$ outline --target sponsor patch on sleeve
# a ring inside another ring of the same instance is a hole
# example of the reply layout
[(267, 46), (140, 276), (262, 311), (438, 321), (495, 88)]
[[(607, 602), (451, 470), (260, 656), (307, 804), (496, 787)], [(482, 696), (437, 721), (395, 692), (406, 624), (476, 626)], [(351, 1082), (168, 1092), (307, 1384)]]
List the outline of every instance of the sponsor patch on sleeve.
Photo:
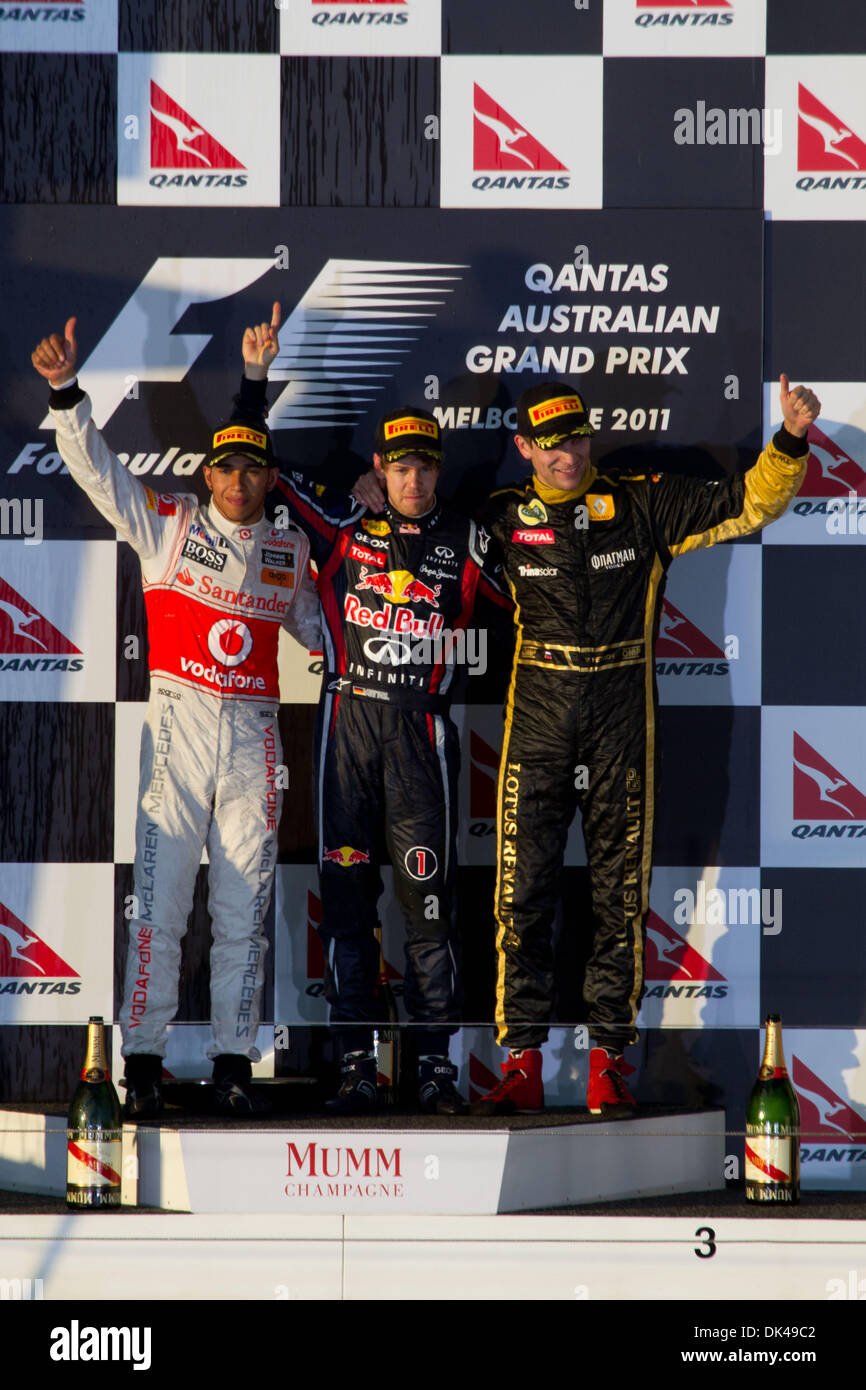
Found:
[(615, 511), (614, 498), (609, 494), (586, 494), (586, 502), (590, 521), (597, 521), (614, 519)]

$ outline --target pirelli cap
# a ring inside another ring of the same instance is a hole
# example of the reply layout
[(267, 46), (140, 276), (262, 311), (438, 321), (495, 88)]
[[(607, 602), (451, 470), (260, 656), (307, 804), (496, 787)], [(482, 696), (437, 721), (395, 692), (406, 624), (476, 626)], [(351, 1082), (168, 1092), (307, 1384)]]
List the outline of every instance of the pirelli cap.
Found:
[(410, 454), (419, 454), (441, 464), (442, 460), (442, 448), (441, 427), (433, 415), (421, 409), (406, 406), (383, 417), (377, 426), (375, 438), (375, 449), (386, 463), (394, 462)]
[(552, 382), (529, 387), (519, 398), (517, 404), (517, 434), (535, 442), (542, 449), (551, 449), (573, 435), (592, 436), (595, 432), (589, 421), (587, 407), (582, 397), (573, 388), (558, 382)]
[(239, 455), (266, 468), (276, 466), (269, 431), (262, 421), (254, 425), (240, 421), (231, 421), (216, 431), (213, 437), (209, 463), (213, 464), (232, 455)]

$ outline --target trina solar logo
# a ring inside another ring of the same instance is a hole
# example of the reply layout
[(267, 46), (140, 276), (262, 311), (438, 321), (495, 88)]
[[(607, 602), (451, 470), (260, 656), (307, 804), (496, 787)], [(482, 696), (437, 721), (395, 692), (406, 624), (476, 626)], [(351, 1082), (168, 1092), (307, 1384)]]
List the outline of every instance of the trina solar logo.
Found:
[(646, 928), (645, 980), (663, 981), (645, 989), (644, 999), (666, 999), (670, 998), (721, 999), (727, 996), (729, 987), (726, 978), (698, 953), (680, 934), (651, 909), (648, 914)]
[(801, 736), (795, 731), (793, 737), (793, 825), (791, 835), (799, 839), (824, 838), (860, 838), (866, 835), (866, 796)]
[(24, 598), (0, 577), (0, 671), (34, 672), (39, 671), (82, 671), (84, 666), (83, 653)]
[(798, 1095), (801, 1121), (801, 1163), (826, 1163), (860, 1162), (866, 1160), (866, 1121), (820, 1077), (806, 1066), (797, 1056), (793, 1054), (791, 1078)]
[(655, 650), (655, 670), (657, 675), (689, 676), (696, 675), (729, 675), (729, 660), (737, 657), (736, 637), (725, 638), (726, 649), (722, 649), (713, 642), (665, 597), (662, 605), (659, 632)]
[(49, 947), (7, 907), (0, 901), (0, 995), (64, 994), (75, 995), (81, 991), (80, 977), (66, 962)]
[(528, 131), (502, 106), (498, 103), (476, 82), (473, 87), (474, 95), (473, 168), (476, 175), (471, 184), (475, 189), (537, 188), (569, 188), (571, 182), (566, 166)]
[(802, 83), (798, 83), (798, 150), (796, 187), (805, 191), (825, 189), (841, 190), (866, 188), (866, 172), (866, 145), (861, 135), (853, 130)]
[(151, 175), (149, 182), (152, 187), (244, 187), (247, 181), (246, 173), (229, 173), (225, 171), (245, 170), (245, 166), (238, 160), (195, 119), (152, 79), (150, 85), (150, 163), (153, 170), (197, 170), (195, 174), (157, 172)]

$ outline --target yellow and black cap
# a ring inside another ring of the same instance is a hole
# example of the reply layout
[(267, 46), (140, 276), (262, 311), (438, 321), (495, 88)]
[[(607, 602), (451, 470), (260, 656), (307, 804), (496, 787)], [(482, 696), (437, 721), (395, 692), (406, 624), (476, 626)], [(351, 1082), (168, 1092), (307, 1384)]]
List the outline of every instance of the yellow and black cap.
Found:
[(570, 386), (555, 381), (532, 386), (522, 393), (517, 402), (517, 434), (534, 442), (542, 449), (553, 448), (572, 436), (592, 436), (595, 432), (589, 421), (588, 409), (582, 396)]
[(215, 432), (208, 462), (212, 465), (232, 455), (238, 455), (262, 466), (270, 468), (276, 466), (269, 432), (263, 421), (252, 424), (236, 420), (228, 423)]
[(375, 450), (385, 463), (394, 462), (410, 454), (422, 455), (438, 464), (442, 462), (442, 437), (440, 424), (433, 415), (421, 409), (407, 406), (384, 416), (377, 425), (375, 436)]

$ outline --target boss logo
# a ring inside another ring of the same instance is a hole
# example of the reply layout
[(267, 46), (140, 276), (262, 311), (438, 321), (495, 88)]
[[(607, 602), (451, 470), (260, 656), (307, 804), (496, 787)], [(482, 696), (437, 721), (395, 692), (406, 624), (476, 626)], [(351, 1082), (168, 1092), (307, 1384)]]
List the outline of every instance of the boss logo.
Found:
[(200, 541), (195, 540), (191, 537), (187, 537), (183, 547), (182, 554), (184, 558), (217, 571), (221, 571), (225, 568), (226, 560), (226, 554), (217, 552), (216, 550)]

